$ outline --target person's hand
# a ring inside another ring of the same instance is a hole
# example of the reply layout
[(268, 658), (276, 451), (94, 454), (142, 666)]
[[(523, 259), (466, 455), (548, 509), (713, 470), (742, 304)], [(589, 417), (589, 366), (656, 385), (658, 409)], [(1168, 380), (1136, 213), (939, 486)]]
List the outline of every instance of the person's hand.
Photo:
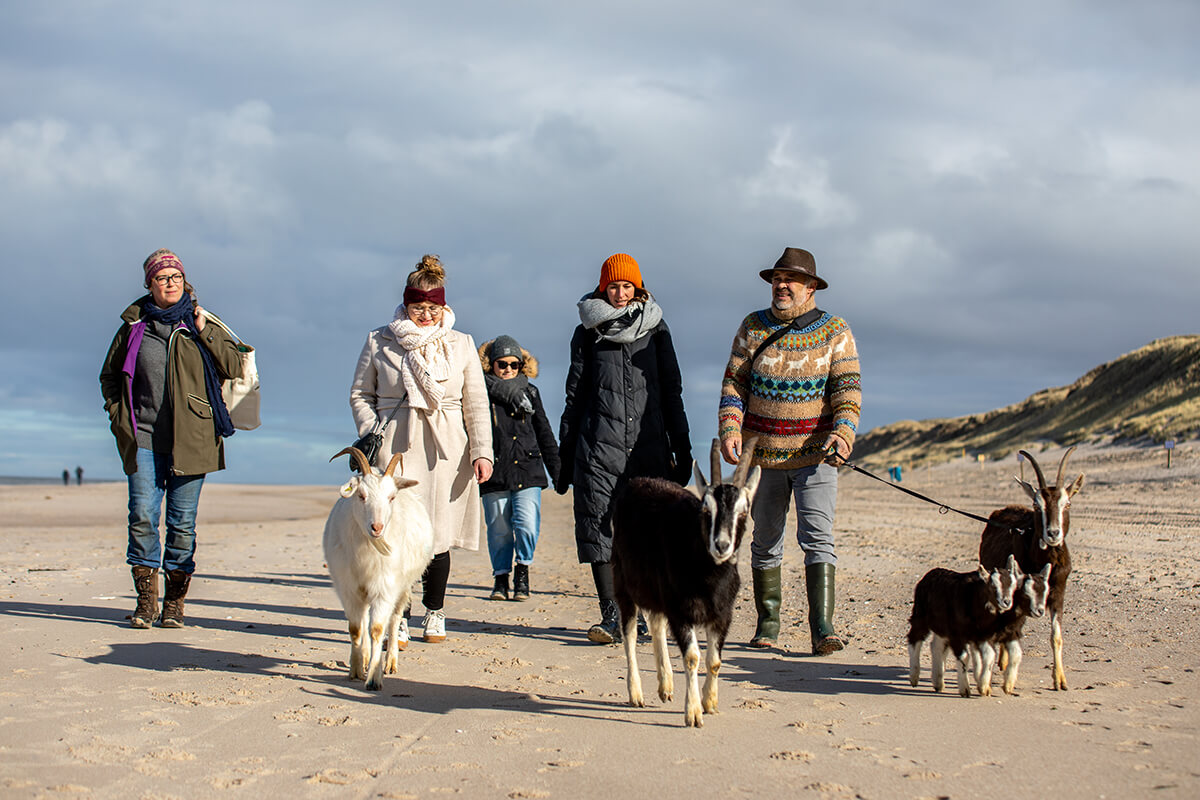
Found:
[(693, 459), (690, 451), (681, 451), (673, 454), (675, 463), (674, 468), (671, 470), (670, 479), (682, 486), (687, 486), (691, 479)]
[(206, 322), (206, 316), (203, 308), (197, 305), (194, 309), (194, 319), (197, 332), (203, 332)]
[(477, 483), (482, 484), (489, 480), (493, 471), (493, 466), (492, 462), (484, 458), (476, 458), (473, 463), (473, 470)]
[(850, 445), (839, 434), (831, 434), (827, 442), (826, 451), (827, 456), (826, 462), (836, 466), (843, 462), (848, 461), (851, 451)]
[(740, 459), (742, 447), (742, 438), (740, 434), (731, 434), (729, 437), (721, 441), (721, 452), (722, 456), (727, 463), (734, 465), (738, 464)]
[(559, 470), (559, 474), (554, 477), (553, 486), (556, 493), (560, 495), (565, 495), (571, 483), (568, 465), (563, 464)]

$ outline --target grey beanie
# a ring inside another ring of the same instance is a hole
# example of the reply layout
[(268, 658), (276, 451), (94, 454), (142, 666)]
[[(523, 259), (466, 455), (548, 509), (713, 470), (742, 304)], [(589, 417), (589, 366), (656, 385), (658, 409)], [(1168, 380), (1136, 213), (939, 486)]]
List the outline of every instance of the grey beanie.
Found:
[(501, 358), (513, 356), (519, 360), (523, 360), (523, 356), (522, 351), (517, 341), (512, 337), (505, 335), (500, 335), (492, 342), (489, 353), (489, 357), (493, 362)]

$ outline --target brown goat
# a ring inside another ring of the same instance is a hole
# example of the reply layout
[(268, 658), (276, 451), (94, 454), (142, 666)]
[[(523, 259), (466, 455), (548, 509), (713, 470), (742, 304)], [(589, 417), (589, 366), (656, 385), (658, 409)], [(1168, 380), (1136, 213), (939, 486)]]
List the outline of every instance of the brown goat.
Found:
[(1037, 488), (1019, 478), (1014, 478), (1031, 498), (1034, 507), (1011, 505), (993, 512), (981, 537), (979, 562), (989, 569), (1003, 567), (1010, 555), (1014, 555), (1022, 571), (1028, 574), (1040, 573), (1047, 563), (1052, 565), (1047, 600), (1050, 619), (1053, 660), (1053, 683), (1056, 690), (1067, 690), (1062, 657), (1062, 638), (1061, 621), (1066, 584), (1071, 570), (1071, 560), (1066, 540), (1068, 530), (1071, 499), (1084, 485), (1083, 473), (1069, 484), (1063, 484), (1063, 472), (1068, 459), (1075, 448), (1071, 447), (1062, 457), (1054, 486), (1047, 486), (1042, 470), (1032, 455), (1024, 450), (1019, 451), (1032, 465), (1038, 481)]

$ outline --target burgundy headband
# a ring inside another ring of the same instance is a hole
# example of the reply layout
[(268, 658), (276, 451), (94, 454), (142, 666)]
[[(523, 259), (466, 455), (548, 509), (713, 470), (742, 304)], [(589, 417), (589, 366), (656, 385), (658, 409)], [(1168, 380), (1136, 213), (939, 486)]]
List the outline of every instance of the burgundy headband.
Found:
[(405, 290), (403, 296), (403, 301), (406, 306), (422, 302), (429, 302), (441, 306), (446, 306), (444, 287), (439, 287), (428, 291), (409, 286)]

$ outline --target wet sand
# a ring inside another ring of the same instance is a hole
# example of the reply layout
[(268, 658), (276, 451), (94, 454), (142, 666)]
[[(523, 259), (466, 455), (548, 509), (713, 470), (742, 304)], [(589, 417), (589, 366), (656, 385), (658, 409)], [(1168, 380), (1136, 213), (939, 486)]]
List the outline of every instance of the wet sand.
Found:
[[(927, 652), (919, 686), (908, 686), (905, 636), (913, 584), (930, 567), (972, 568), (982, 524), (933, 507), (860, 475), (843, 473), (839, 503), (838, 625), (850, 638), (849, 649), (826, 658), (809, 656), (801, 560), (793, 538), (785, 554), (784, 628), (778, 650), (745, 648), (754, 624), (745, 543), (742, 548), (744, 585), (724, 658), (720, 711), (699, 730), (684, 728), (680, 658), (673, 652), (677, 691), (673, 703), (658, 702), (649, 643), (639, 645), (647, 708), (627, 707), (622, 649), (589, 644), (581, 632), (598, 617), (588, 569), (576, 563), (568, 499), (547, 492), (529, 602), (491, 602), (487, 553), (454, 551), (447, 607), (449, 639), (438, 645), (413, 641), (378, 694), (347, 678), (348, 635), (322, 561), (320, 534), (337, 488), (206, 485), (201, 502), (200, 543), (185, 630), (131, 630), (132, 584), (124, 558), (124, 485), (0, 486), (0, 791), (6, 797), (462, 797), (782, 796), (845, 798), (978, 797), (1005, 792), (1063, 797), (1200, 797), (1198, 666), (1200, 651), (1200, 445), (1182, 442), (1168, 471), (1162, 450), (1088, 447), (1077, 452), (1070, 467), (1088, 477), (1075, 502), (1069, 541), (1074, 562), (1063, 628), (1069, 692), (1051, 690), (1048, 621), (1029, 622), (1017, 696), (958, 698), (952, 670), (942, 695), (931, 692)], [(974, 514), (1022, 500), (1013, 459), (995, 464), (954, 463), (905, 475), (904, 485)], [(1061, 451), (1049, 450), (1041, 460), (1055, 465)]]

